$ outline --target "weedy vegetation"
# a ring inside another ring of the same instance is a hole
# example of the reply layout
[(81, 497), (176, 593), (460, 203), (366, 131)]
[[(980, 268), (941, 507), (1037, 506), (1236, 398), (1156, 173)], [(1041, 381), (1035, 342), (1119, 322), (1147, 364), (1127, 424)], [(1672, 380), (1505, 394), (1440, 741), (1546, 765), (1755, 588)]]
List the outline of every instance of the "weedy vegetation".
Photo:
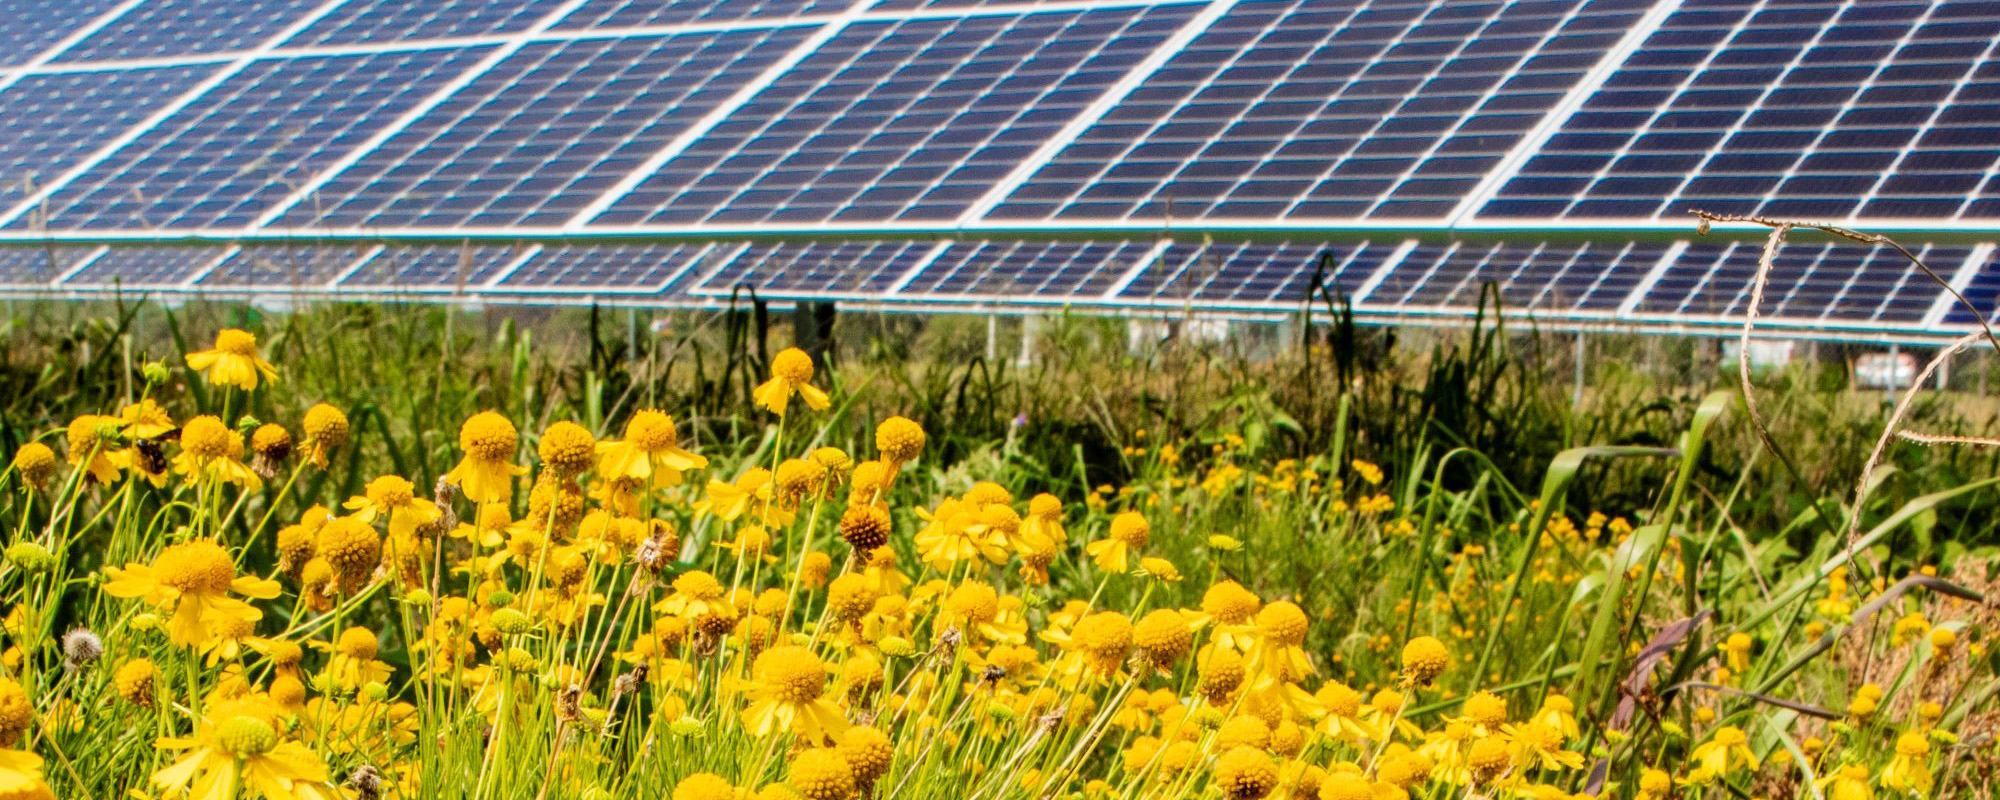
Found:
[(0, 797), (966, 800), (1990, 797), (1998, 773), (1993, 450), (1892, 438), (1870, 459), (1883, 429), (1989, 436), (1992, 411), (1965, 391), (1913, 390), (1895, 420), (1879, 394), (1849, 390), (1837, 358), (1742, 381), (1705, 341), (1596, 338), (1582, 402), (1572, 404), (1570, 337), (1490, 321), (1470, 331), (1393, 333), (1335, 321), (1249, 344), (1172, 343), (1131, 351), (1117, 322), (1049, 318), (1030, 366), (986, 357), (982, 321), (847, 317), (823, 353), (793, 349), (784, 314), (674, 312), (643, 333), (620, 311), (516, 313), (337, 305), (268, 316), (246, 306), (15, 305), (0, 373), (0, 521), (9, 535), (0, 577)]

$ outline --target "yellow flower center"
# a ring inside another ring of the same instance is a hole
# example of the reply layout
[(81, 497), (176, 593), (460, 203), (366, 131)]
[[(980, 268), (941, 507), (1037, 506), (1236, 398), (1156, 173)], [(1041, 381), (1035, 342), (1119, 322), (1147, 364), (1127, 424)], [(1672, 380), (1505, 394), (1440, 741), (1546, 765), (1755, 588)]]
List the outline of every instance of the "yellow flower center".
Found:
[(1467, 698), (1463, 706), (1464, 717), (1472, 724), (1490, 727), (1496, 727), (1505, 722), (1507, 717), (1507, 704), (1505, 700), (1490, 692), (1480, 691)]
[(1123, 542), (1134, 548), (1143, 548), (1150, 540), (1150, 526), (1140, 513), (1127, 511), (1115, 516), (1110, 525), (1109, 538)]
[(164, 549), (155, 560), (153, 566), (160, 582), (185, 594), (204, 595), (221, 595), (227, 592), (235, 575), (234, 563), (227, 550), (211, 541), (199, 540), (170, 546)]
[(511, 459), (518, 443), (518, 432), (514, 424), (498, 413), (487, 411), (473, 415), (462, 425), (459, 438), (461, 449), (473, 458), (489, 461), (507, 461)]
[(594, 436), (582, 426), (566, 421), (559, 421), (549, 426), (544, 432), (539, 443), (538, 453), (544, 463), (562, 473), (572, 475), (587, 469), (595, 453), (596, 441)]
[(1215, 617), (1224, 624), (1240, 624), (1248, 620), (1259, 610), (1259, 599), (1235, 581), (1225, 581), (1214, 585), (1205, 593), (1201, 606), (1203, 611)]
[(926, 434), (919, 424), (905, 417), (893, 416), (879, 424), (876, 431), (876, 445), (883, 457), (891, 462), (899, 464), (914, 460), (921, 453), (926, 441)]
[(256, 337), (249, 332), (237, 329), (223, 329), (218, 332), (213, 349), (236, 356), (252, 357), (256, 356)]
[(402, 477), (391, 475), (384, 475), (370, 482), (366, 489), (368, 499), (385, 507), (394, 508), (409, 504), (414, 498), (414, 488), (412, 483)]
[(1296, 605), (1287, 601), (1278, 601), (1267, 606), (1257, 614), (1257, 624), (1260, 634), (1274, 643), (1289, 646), (1302, 645), (1306, 634), (1309, 621), (1304, 612)]
[(326, 403), (319, 403), (308, 409), (303, 420), (302, 427), (308, 439), (329, 448), (337, 447), (345, 441), (349, 428), (349, 423), (343, 412)]
[(277, 732), (269, 722), (253, 716), (241, 715), (224, 720), (217, 728), (217, 739), (223, 749), (238, 757), (246, 757), (264, 754), (275, 748), (278, 742)]
[(699, 570), (691, 570), (675, 578), (672, 587), (678, 592), (699, 600), (708, 601), (719, 599), (723, 593), (722, 585), (709, 573)]
[(973, 622), (990, 622), (998, 616), (998, 592), (990, 585), (977, 581), (968, 581), (954, 590), (947, 600), (946, 607), (953, 615), (965, 618)]
[(813, 376), (814, 368), (811, 357), (802, 350), (795, 348), (787, 348), (774, 356), (771, 365), (771, 373), (773, 377), (794, 385), (808, 384)]
[(366, 629), (358, 627), (351, 627), (342, 632), (336, 644), (336, 649), (340, 654), (356, 660), (372, 660), (378, 655), (379, 643), (374, 633)]
[(756, 678), (777, 700), (793, 703), (806, 703), (817, 699), (823, 692), (827, 674), (824, 661), (805, 647), (787, 645), (771, 649), (758, 656), (753, 665), (753, 672)]
[(183, 428), (180, 440), (183, 450), (203, 460), (226, 456), (231, 450), (232, 439), (236, 436), (219, 418), (204, 414), (191, 420)]
[(624, 433), (625, 439), (637, 448), (650, 453), (657, 452), (677, 446), (677, 431), (671, 417), (657, 410), (640, 410), (627, 422)]

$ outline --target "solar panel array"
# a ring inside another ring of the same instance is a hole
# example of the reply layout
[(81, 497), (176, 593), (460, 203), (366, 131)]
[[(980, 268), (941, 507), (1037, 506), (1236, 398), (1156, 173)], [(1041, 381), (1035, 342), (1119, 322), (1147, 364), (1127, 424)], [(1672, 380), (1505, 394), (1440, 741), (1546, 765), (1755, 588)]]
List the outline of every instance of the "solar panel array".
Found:
[(1747, 312), (1757, 244), (1692, 236), (1690, 208), (1891, 227), (1980, 308), (1968, 312), (1893, 250), (1801, 238), (1778, 257), (1762, 314), (1786, 326), (1841, 335), (1943, 336), (1993, 313), (1999, 287), (2000, 187), (2000, 0), (127, 0), (23, 0), (0, 25), (0, 288), (10, 295), (152, 292), (715, 304), (746, 296), (946, 307), (1189, 309), (1270, 318), (1338, 294), (1375, 319), (1462, 318), (1487, 299), (1560, 324), (1731, 325)]

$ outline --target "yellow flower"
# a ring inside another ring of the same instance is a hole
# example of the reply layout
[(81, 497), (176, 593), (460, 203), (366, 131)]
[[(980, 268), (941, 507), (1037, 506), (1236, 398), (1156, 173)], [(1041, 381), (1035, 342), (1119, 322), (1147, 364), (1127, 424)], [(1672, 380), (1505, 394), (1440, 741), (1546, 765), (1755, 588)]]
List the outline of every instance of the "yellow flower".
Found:
[(1535, 768), (1548, 769), (1582, 769), (1584, 762), (1583, 754), (1563, 749), (1565, 738), (1561, 731), (1548, 725), (1532, 721), (1522, 725), (1502, 725), (1502, 731), (1515, 747), (1515, 764), (1524, 772)]
[(811, 356), (794, 346), (781, 351), (773, 357), (771, 364), (771, 378), (755, 389), (754, 396), (758, 405), (780, 416), (785, 414), (792, 396), (797, 393), (814, 411), (829, 408), (830, 400), (826, 393), (809, 384), (815, 371)]
[(1362, 719), (1362, 698), (1359, 692), (1337, 680), (1328, 680), (1312, 695), (1312, 702), (1308, 707), (1308, 714), (1319, 717), (1317, 729), (1337, 740), (1353, 743), (1364, 740), (1379, 741), (1385, 737), (1380, 729)]
[(194, 737), (161, 737), (155, 744), (161, 749), (185, 751), (176, 762), (153, 773), (152, 782), (170, 795), (187, 797), (191, 800), (229, 800), (241, 796), (258, 796), (271, 800), (333, 800), (342, 796), (329, 783), (328, 769), (318, 756), (303, 744), (282, 739), (277, 729), (281, 711), (265, 697), (252, 697), (215, 703), (197, 725)]
[(53, 800), (53, 795), (42, 776), (43, 759), (36, 754), (22, 750), (0, 749), (0, 797), (12, 800)]
[(30, 442), (23, 445), (16, 453), (11, 466), (27, 485), (37, 490), (45, 490), (56, 469), (56, 458), (53, 450), (46, 445), (39, 442)]
[(1133, 643), (1150, 664), (1163, 672), (1170, 671), (1178, 660), (1188, 653), (1192, 645), (1193, 635), (1206, 621), (1203, 616), (1179, 610), (1163, 608), (1150, 611), (1134, 626)]
[(245, 452), (242, 435), (226, 426), (219, 418), (209, 415), (194, 417), (183, 427), (180, 442), (182, 450), (173, 460), (175, 472), (188, 476), (197, 484), (217, 480), (235, 483), (251, 491), (262, 489), (262, 479), (241, 460)]
[(322, 469), (328, 467), (328, 456), (346, 442), (349, 431), (349, 421), (340, 410), (326, 403), (318, 403), (307, 410), (303, 419), (302, 429), (305, 434), (304, 459)]
[(537, 452), (546, 470), (564, 478), (574, 478), (590, 468), (593, 464), (598, 443), (596, 439), (588, 430), (573, 422), (559, 421), (549, 425), (544, 431), (538, 443)]
[(467, 419), (460, 429), (459, 442), (465, 456), (445, 477), (447, 481), (459, 486), (466, 498), (476, 503), (490, 503), (505, 502), (512, 493), (511, 477), (527, 473), (526, 468), (512, 463), (518, 440), (518, 432), (513, 423), (496, 412), (487, 411), (478, 413)]
[(948, 572), (963, 561), (978, 565), (981, 558), (998, 565), (1007, 559), (1007, 550), (988, 524), (982, 521), (977, 508), (958, 499), (946, 498), (935, 510), (916, 509), (918, 515), (929, 523), (914, 539), (922, 561), (942, 571)]
[(1263, 607), (1255, 616), (1256, 642), (1249, 659), (1250, 669), (1267, 671), (1281, 680), (1297, 680), (1313, 673), (1314, 669), (1302, 647), (1309, 623), (1307, 615), (1295, 604), (1288, 601), (1277, 601)]
[(162, 609), (172, 609), (173, 616), (167, 630), (173, 644), (192, 648), (211, 639), (211, 626), (219, 616), (254, 622), (262, 617), (260, 610), (227, 595), (232, 592), (259, 599), (276, 598), (282, 589), (277, 582), (249, 576), (236, 577), (234, 562), (227, 550), (210, 540), (196, 540), (166, 547), (150, 564), (129, 563), (123, 568), (105, 567), (110, 579), (101, 588), (114, 597), (137, 598)]
[(228, 385), (249, 391), (257, 387), (260, 375), (272, 382), (277, 381), (277, 373), (273, 365), (258, 356), (255, 335), (238, 329), (222, 329), (217, 334), (213, 349), (187, 354), (186, 362), (190, 368), (202, 372), (211, 384)]
[(854, 771), (840, 748), (814, 747), (797, 754), (791, 764), (788, 782), (807, 800), (843, 800), (855, 791)]
[(1895, 754), (1882, 772), (1880, 777), (1883, 787), (1927, 797), (1932, 791), (1934, 780), (1928, 765), (1928, 759), (1931, 749), (1930, 744), (1922, 732), (1913, 730), (1904, 732), (1896, 739)]
[(1870, 783), (1870, 776), (1867, 767), (1854, 764), (1847, 764), (1818, 779), (1814, 784), (1828, 800), (1873, 800), (1874, 793)]
[(1225, 797), (1231, 800), (1258, 800), (1268, 794), (1277, 783), (1279, 772), (1277, 764), (1260, 748), (1241, 746), (1228, 750), (1218, 759), (1215, 769), (1215, 783)]
[(647, 409), (636, 412), (626, 423), (621, 441), (607, 441), (596, 444), (599, 477), (608, 479), (625, 478), (643, 485), (663, 487), (680, 484), (683, 471), (707, 467), (707, 459), (679, 447), (677, 430), (673, 418), (660, 411)]
[(1406, 643), (1401, 652), (1402, 669), (1405, 682), (1412, 685), (1427, 686), (1450, 666), (1450, 653), (1441, 641), (1432, 636), (1419, 636)]
[(389, 534), (399, 537), (412, 535), (418, 528), (436, 523), (442, 513), (433, 501), (414, 496), (414, 485), (406, 479), (392, 475), (383, 475), (367, 484), (365, 496), (350, 498), (343, 507), (355, 512), (354, 518), (365, 524), (373, 524), (379, 516), (387, 516)]
[(797, 733), (801, 742), (816, 744), (824, 737), (839, 741), (848, 727), (844, 714), (830, 699), (823, 696), (827, 680), (827, 670), (823, 660), (806, 647), (787, 645), (766, 650), (755, 659), (752, 668), (752, 704), (741, 712), (742, 723), (752, 735), (763, 737), (789, 731)]
[(713, 773), (702, 772), (690, 775), (677, 783), (672, 791), (671, 800), (735, 800), (737, 794), (734, 786), (725, 779)]
[(1759, 765), (1758, 759), (1748, 746), (1747, 737), (1741, 729), (1733, 726), (1725, 726), (1716, 730), (1710, 740), (1698, 746), (1690, 753), (1689, 762), (1694, 765), (1687, 777), (1690, 783), (1705, 783), (1726, 775), (1738, 769), (1756, 770)]
[[(927, 441), (927, 435), (919, 423), (902, 416), (892, 416), (880, 423), (876, 428), (875, 441), (882, 458), (893, 470), (917, 458), (921, 453)], [(860, 489), (860, 481), (856, 480), (856, 489)]]
[(1130, 567), (1130, 553), (1146, 546), (1150, 537), (1150, 526), (1141, 514), (1129, 511), (1115, 516), (1110, 523), (1107, 538), (1092, 542), (1086, 546), (1086, 553), (1092, 557), (1100, 569), (1109, 572), (1126, 572)]
[(91, 479), (102, 485), (107, 485), (117, 480), (118, 467), (109, 456), (109, 449), (101, 442), (100, 429), (119, 424), (118, 418), (98, 415), (83, 415), (74, 419), (66, 429), (67, 461), (74, 466), (81, 466), (88, 474)]

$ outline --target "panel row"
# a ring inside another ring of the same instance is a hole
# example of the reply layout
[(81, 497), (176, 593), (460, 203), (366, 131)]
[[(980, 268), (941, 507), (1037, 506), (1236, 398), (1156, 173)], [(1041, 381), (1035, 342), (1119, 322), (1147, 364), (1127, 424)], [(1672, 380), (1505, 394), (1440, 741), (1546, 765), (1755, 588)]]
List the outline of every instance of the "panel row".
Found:
[[(1654, 16), (1654, 0), (1154, 0), (1049, 6), (943, 0), (146, 0), (107, 20), (109, 6), (34, 0), (38, 8), (0, 23), (17, 59), (89, 31), (56, 58), (70, 70), (0, 79), (0, 221), (13, 230), (796, 226), (896, 223), (947, 230), (958, 222), (1040, 223), (1395, 219), (1444, 224), (1457, 219), (1678, 218), (1691, 208), (1805, 218), (2000, 220), (2000, 0), (1684, 0)], [(345, 45), (530, 31), (571, 31), (508, 44), (445, 42), (359, 52), (93, 69), (86, 62), (310, 44)], [(720, 21), (728, 27), (640, 34), (630, 26)], [(883, 10), (846, 22), (835, 11)]]
[[(8, 248), (0, 251), (0, 289), (328, 292), (643, 296), (671, 300), (730, 298), (1013, 302), (1042, 305), (1171, 306), (1277, 311), (1346, 300), (1373, 311), (1465, 310), (1496, 301), (1504, 308), (1564, 315), (1706, 319), (1740, 318), (1747, 310), (1761, 244), (1705, 241), (1553, 243), (1370, 241), (1336, 244), (1240, 242), (1205, 244), (1166, 240), (1110, 242), (946, 241), (793, 243), (694, 242), (617, 245), (475, 245), (451, 246), (263, 244), (221, 248), (143, 246)], [(1798, 242), (1779, 252), (1760, 313), (1774, 319), (1909, 326), (1972, 323), (1973, 314), (1945, 303), (1939, 287), (1892, 248)], [(1990, 247), (1923, 245), (1912, 249), (1937, 274), (1955, 276), (1961, 290), (1989, 317), (2000, 300), (2000, 262)]]

